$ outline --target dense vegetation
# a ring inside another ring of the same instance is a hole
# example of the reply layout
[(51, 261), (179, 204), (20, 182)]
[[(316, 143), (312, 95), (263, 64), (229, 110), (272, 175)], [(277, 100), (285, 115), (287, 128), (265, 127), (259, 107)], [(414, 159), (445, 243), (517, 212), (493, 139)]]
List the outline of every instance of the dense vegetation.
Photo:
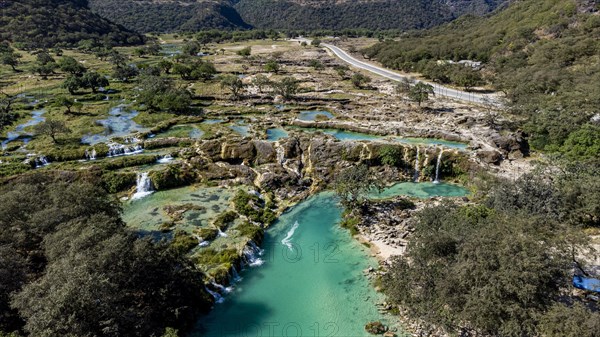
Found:
[(0, 41), (8, 40), (23, 48), (45, 48), (57, 45), (68, 46), (76, 45), (83, 40), (96, 40), (107, 45), (119, 45), (138, 44), (143, 41), (143, 37), (109, 21), (91, 12), (87, 7), (87, 0), (17, 0), (0, 2)]
[[(571, 188), (582, 190), (597, 173), (590, 171), (584, 175), (567, 170), (553, 181), (540, 176), (526, 175), (516, 181), (489, 181), (481, 185), (479, 190), (485, 197), (476, 205), (459, 206), (451, 203), (429, 207), (419, 213), (415, 226), (415, 232), (405, 256), (395, 258), (390, 273), (384, 277), (383, 286), (391, 299), (402, 306), (410, 317), (457, 334), (461, 332), (471, 335), (510, 336), (596, 336), (600, 328), (600, 315), (589, 310), (568, 292), (570, 285), (573, 265), (577, 262), (577, 253), (586, 244), (578, 229), (583, 211), (577, 197), (571, 198)], [(597, 191), (584, 197), (592, 199), (599, 197)], [(594, 218), (597, 227), (600, 214), (596, 208)]]
[(120, 205), (102, 189), (88, 182), (74, 180), (67, 173), (56, 176), (39, 174), (23, 176), (0, 188), (0, 333), (16, 331), (31, 336), (162, 336), (168, 327), (185, 330), (190, 328), (199, 313), (208, 309), (213, 302), (204, 290), (202, 275), (187, 259), (166, 244), (153, 242), (139, 237), (126, 229), (120, 217)]
[(143, 32), (164, 32), (187, 31), (191, 32), (203, 29), (240, 29), (251, 28), (240, 17), (236, 10), (226, 2), (202, 1), (195, 0), (173, 1), (158, 1), (136, 0), (127, 1), (117, 0), (90, 0), (90, 8), (100, 15), (136, 31)]
[(291, 29), (303, 29), (308, 30), (325, 29), (365, 28), (374, 30), (397, 29), (420, 29), (435, 26), (453, 19), (465, 13), (486, 13), (503, 1), (471, 1), (467, 2), (455, 1), (412, 1), (408, 0), (356, 1), (324, 1), (308, 3), (304, 1), (250, 0), (241, 0), (235, 7), (246, 22), (258, 28)]
[(524, 128), (531, 135), (530, 142), (535, 149), (563, 152), (573, 158), (592, 158), (600, 155), (599, 124), (600, 88), (597, 84), (600, 80), (600, 43), (597, 37), (600, 33), (600, 16), (593, 12), (599, 7), (594, 2), (578, 0), (526, 0), (512, 3), (508, 8), (487, 18), (468, 16), (451, 23), (428, 31), (411, 34), (397, 41), (386, 41), (371, 48), (365, 52), (380, 61), (386, 66), (407, 71), (418, 71), (439, 82), (453, 82), (460, 85), (457, 80), (451, 78), (455, 68), (437, 64), (439, 60), (458, 60), (469, 59), (484, 62), (485, 67), (482, 73), (490, 84), (507, 94), (512, 113), (527, 120)]
[(503, 0), (451, 1), (432, 1), (428, 0), (414, 1), (403, 0), (355, 1), (340, 2), (324, 1), (317, 3), (306, 3), (302, 1), (250, 0), (234, 1), (224, 0), (220, 1), (192, 0), (177, 1), (169, 0), (154, 1), (142, 0), (90, 0), (90, 7), (97, 13), (131, 29), (142, 32), (152, 32), (197, 31), (201, 29), (243, 29), (252, 28), (300, 30), (363, 28), (374, 30), (399, 29), (403, 30), (430, 27), (449, 21), (465, 13), (483, 14), (495, 8)]

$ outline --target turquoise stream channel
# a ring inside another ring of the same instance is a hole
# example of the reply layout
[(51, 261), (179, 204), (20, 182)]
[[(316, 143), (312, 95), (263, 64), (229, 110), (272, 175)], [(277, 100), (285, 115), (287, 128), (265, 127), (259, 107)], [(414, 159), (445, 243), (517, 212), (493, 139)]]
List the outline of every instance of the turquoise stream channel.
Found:
[(384, 189), (380, 193), (374, 192), (368, 197), (375, 199), (384, 199), (399, 196), (406, 196), (424, 199), (432, 197), (459, 197), (466, 196), (470, 193), (467, 189), (461, 186), (452, 184), (444, 183), (422, 182), (418, 183), (414, 182), (401, 182), (403, 183), (398, 183)]
[(249, 269), (241, 273), (242, 280), (234, 286), (234, 290), (228, 295), (223, 303), (218, 303), (209, 315), (202, 318), (192, 336), (229, 337), (256, 336), (351, 336), (355, 337), (368, 336), (364, 329), (365, 323), (378, 320), (386, 322), (386, 318), (379, 313), (375, 304), (383, 300), (382, 295), (376, 292), (362, 271), (369, 267), (376, 267), (376, 261), (369, 257), (368, 249), (353, 239), (347, 231), (338, 227), (342, 211), (332, 193), (326, 192), (312, 197), (296, 206), (286, 213), (267, 231), (263, 245), (263, 265)]

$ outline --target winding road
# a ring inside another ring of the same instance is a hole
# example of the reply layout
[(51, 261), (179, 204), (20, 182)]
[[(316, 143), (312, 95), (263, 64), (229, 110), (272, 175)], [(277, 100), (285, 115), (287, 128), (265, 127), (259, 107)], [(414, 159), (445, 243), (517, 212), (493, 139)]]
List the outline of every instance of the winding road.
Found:
[[(339, 47), (329, 44), (323, 43), (320, 45), (330, 50), (338, 57), (342, 60), (355, 67), (363, 69), (394, 81), (401, 81), (409, 77), (372, 64), (361, 61), (353, 57)], [(483, 104), (488, 102), (494, 105), (499, 105), (496, 94), (480, 94), (458, 90), (444, 86), (431, 82), (417, 80), (416, 82), (423, 82), (432, 85), (436, 95), (473, 103)]]

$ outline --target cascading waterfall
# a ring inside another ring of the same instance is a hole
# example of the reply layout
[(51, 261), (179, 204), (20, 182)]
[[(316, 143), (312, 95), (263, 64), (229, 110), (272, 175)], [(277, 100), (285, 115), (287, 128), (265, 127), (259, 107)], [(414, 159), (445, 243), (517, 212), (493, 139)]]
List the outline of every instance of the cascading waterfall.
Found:
[(34, 164), (35, 168), (38, 168), (49, 165), (50, 163), (46, 156), (41, 155), (43, 156), (36, 157), (34, 160)]
[(217, 292), (216, 291), (212, 291), (207, 287), (205, 287), (205, 290), (214, 298), (216, 303), (222, 303), (224, 300), (223, 296)]
[(142, 198), (153, 193), (154, 192), (151, 180), (150, 180), (148, 172), (144, 172), (142, 173), (138, 173), (137, 178), (136, 188), (136, 192), (132, 197), (131, 199), (134, 200)]
[(126, 145), (115, 143), (108, 143), (109, 149), (107, 155), (107, 157), (125, 156), (128, 155), (138, 154), (143, 152), (143, 148), (140, 144), (130, 145)]
[(221, 237), (227, 237), (228, 235), (222, 231), (218, 226), (217, 228), (218, 232), (218, 236)]
[(169, 154), (166, 155), (159, 159), (158, 160), (157, 162), (163, 164), (168, 163), (174, 160), (174, 158)]
[(439, 172), (441, 164), (442, 158), (442, 157), (444, 150), (445, 149), (441, 148), (437, 158), (436, 166), (435, 177), (434, 183), (439, 183)]
[(85, 152), (85, 158), (88, 160), (95, 160), (97, 155), (95, 148), (93, 148), (90, 150), (86, 149)]
[(417, 182), (419, 181), (420, 171), (420, 163), (419, 159), (420, 153), (420, 149), (417, 145), (417, 150), (416, 154), (414, 171), (414, 181)]
[(243, 258), (243, 263), (251, 267), (261, 266), (264, 262), (261, 257), (263, 255), (264, 251), (261, 249), (251, 240), (244, 248), (243, 251), (244, 260)]
[(233, 289), (232, 287), (226, 287), (213, 281), (211, 281), (211, 284), (217, 289), (218, 289), (221, 294), (226, 294), (230, 293)]
[(233, 281), (233, 282), (237, 282), (241, 280), (241, 277), (240, 277), (238, 272), (235, 266), (232, 266), (231, 269), (231, 277)]

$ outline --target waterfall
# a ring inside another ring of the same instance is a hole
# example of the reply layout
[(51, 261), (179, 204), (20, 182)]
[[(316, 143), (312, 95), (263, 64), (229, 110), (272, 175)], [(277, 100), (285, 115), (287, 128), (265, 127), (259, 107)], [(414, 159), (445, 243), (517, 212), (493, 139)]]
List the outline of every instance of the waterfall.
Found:
[(157, 162), (163, 164), (168, 163), (174, 160), (174, 159), (169, 153), (158, 160)]
[(226, 287), (220, 284), (216, 283), (213, 281), (211, 281), (211, 284), (217, 289), (218, 289), (221, 294), (226, 294), (230, 293), (233, 289), (232, 287)]
[(244, 259), (244, 263), (252, 267), (259, 266), (263, 264), (264, 262), (261, 257), (263, 255), (264, 251), (261, 249), (251, 240), (244, 248), (243, 251)]
[(241, 277), (239, 275), (237, 270), (235, 266), (232, 266), (231, 269), (231, 274), (233, 282), (237, 282), (241, 280)]
[(205, 290), (214, 298), (216, 303), (222, 303), (224, 300), (223, 296), (217, 292), (213, 291), (212, 291), (206, 287), (205, 286)]
[(143, 148), (140, 144), (130, 145), (126, 145), (115, 143), (108, 143), (109, 149), (106, 157), (110, 157), (123, 156), (137, 154), (143, 152)]
[(92, 148), (91, 151), (90, 151), (86, 149), (85, 152), (85, 158), (88, 160), (95, 160), (97, 155), (95, 148)]
[(420, 149), (417, 145), (417, 150), (416, 155), (414, 169), (414, 182), (418, 182), (420, 174), (420, 163), (419, 161)]
[(294, 234), (296, 230), (299, 226), (299, 222), (297, 221), (296, 221), (288, 232), (286, 236), (281, 242), (281, 243), (287, 247), (289, 248), (287, 249), (293, 250), (291, 239)]
[(50, 163), (46, 156), (41, 155), (43, 156), (36, 157), (34, 160), (34, 164), (35, 168), (38, 168), (49, 165)]
[(441, 164), (442, 158), (442, 157), (444, 150), (445, 149), (441, 148), (437, 158), (436, 166), (435, 177), (434, 183), (439, 183), (439, 172)]
[(142, 173), (138, 173), (137, 178), (136, 188), (136, 192), (132, 197), (131, 199), (134, 200), (142, 198), (154, 192), (153, 189), (151, 180), (150, 180), (148, 172), (144, 172)]
[(218, 236), (221, 237), (227, 237), (228, 235), (222, 231), (218, 226), (217, 228), (218, 232)]

